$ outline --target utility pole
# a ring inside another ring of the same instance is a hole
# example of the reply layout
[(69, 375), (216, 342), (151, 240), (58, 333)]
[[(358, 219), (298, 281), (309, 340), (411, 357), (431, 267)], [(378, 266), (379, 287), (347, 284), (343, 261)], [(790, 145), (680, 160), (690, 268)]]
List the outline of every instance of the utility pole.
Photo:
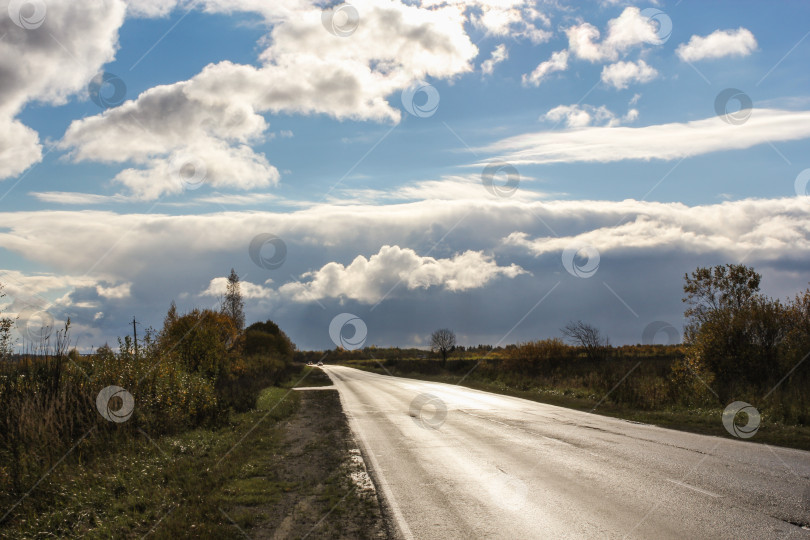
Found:
[(134, 345), (134, 349), (135, 357), (139, 356), (138, 355), (138, 350), (137, 333), (137, 329), (136, 325), (138, 324), (134, 316), (133, 315), (132, 326), (133, 324)]

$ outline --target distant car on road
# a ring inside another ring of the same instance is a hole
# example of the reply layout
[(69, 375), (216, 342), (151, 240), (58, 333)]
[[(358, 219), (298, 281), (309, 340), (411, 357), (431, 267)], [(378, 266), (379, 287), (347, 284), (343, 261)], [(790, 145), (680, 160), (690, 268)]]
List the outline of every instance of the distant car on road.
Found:
[(322, 361), (319, 361), (317, 365), (319, 367), (323, 367), (324, 365)]

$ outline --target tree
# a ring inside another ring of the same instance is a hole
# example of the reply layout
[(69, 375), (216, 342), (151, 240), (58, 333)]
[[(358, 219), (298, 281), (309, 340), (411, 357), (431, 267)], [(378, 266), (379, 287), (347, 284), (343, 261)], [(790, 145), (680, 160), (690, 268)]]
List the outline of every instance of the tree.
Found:
[(275, 357), (288, 363), (292, 361), (294, 350), (294, 346), (288, 336), (273, 321), (269, 320), (265, 322), (257, 322), (249, 326), (245, 332), (245, 345), (244, 349), (245, 355), (259, 355)]
[(177, 318), (170, 324), (163, 327), (158, 341), (160, 349), (177, 358), (187, 371), (199, 374), (211, 380), (217, 380), (229, 373), (232, 361), (238, 356), (239, 331), (232, 318), (225, 313), (206, 309), (202, 310), (196, 309)]
[(683, 301), (691, 306), (685, 311), (685, 316), (690, 319), (691, 323), (701, 324), (707, 320), (715, 313), (722, 310), (736, 312), (747, 306), (758, 294), (761, 277), (753, 268), (742, 265), (734, 265), (729, 264), (712, 267), (698, 267), (691, 275), (685, 274), (684, 294)]
[(433, 332), (431, 336), (431, 352), (438, 352), (442, 357), (442, 366), (446, 365), (447, 356), (455, 350), (456, 342), (456, 336), (450, 329), (440, 329)]
[(584, 348), (587, 356), (590, 359), (596, 361), (605, 359), (609, 345), (609, 339), (602, 336), (601, 332), (595, 327), (580, 320), (569, 322), (565, 327), (561, 329), (562, 334), (574, 345)]
[(222, 306), (222, 312), (230, 317), (239, 331), (243, 329), (245, 325), (244, 306), (243, 298), (241, 293), (240, 280), (233, 267), (228, 278), (226, 293)]
[(689, 305), (684, 315), (688, 318), (685, 336), (687, 353), (682, 365), (689, 368), (680, 370), (683, 375), (715, 380), (721, 401), (728, 401), (741, 387), (768, 387), (780, 377), (780, 360), (784, 355), (784, 345), (788, 336), (795, 335), (794, 329), (799, 319), (790, 315), (796, 312), (796, 305), (787, 305), (759, 293), (760, 275), (751, 267), (727, 264), (708, 268), (700, 267), (685, 277), (683, 301)]

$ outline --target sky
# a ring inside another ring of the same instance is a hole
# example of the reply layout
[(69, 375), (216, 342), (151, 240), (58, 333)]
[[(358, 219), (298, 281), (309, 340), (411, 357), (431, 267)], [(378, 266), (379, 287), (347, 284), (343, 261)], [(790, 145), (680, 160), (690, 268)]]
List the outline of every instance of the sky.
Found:
[(773, 297), (789, 297), (808, 286), (810, 140), (810, 3), (676, 2), (481, 0), (354, 0), (349, 3), (242, 0), (0, 0), (0, 255), (1, 311), (16, 320), (18, 343), (49, 334), (70, 317), (72, 342), (84, 352), (131, 333), (131, 320), (159, 329), (172, 300), (180, 311), (218, 307), (231, 267), (241, 278), (247, 322), (274, 319), (301, 349), (371, 346), (427, 347), (432, 330), (450, 327), (462, 345), (499, 345), (558, 336), (567, 321), (582, 320), (600, 328), (615, 343), (671, 343), (683, 330), (683, 275), (700, 266), (744, 262), (763, 274), (762, 290)]

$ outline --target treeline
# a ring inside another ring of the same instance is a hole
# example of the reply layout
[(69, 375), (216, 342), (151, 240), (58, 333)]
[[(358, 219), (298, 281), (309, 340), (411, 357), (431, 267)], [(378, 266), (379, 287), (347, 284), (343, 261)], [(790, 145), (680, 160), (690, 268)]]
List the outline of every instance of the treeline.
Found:
[[(8, 508), (73, 447), (68, 459), (85, 461), (118, 445), (126, 445), (128, 440), (174, 433), (203, 426), (220, 426), (227, 423), (230, 411), (243, 411), (253, 407), (260, 390), (290, 376), (294, 347), (292, 343), (273, 321), (259, 322), (242, 329), (244, 319), (229, 311), (225, 302), (222, 310), (196, 309), (180, 315), (172, 302), (160, 331), (149, 330), (136, 342), (130, 335), (120, 340), (116, 349), (104, 345), (88, 356), (70, 349), (70, 321), (52, 339), (38, 346), (37, 353), (11, 359), (10, 341), (6, 340), (0, 363), (0, 507)], [(113, 392), (109, 403), (100, 403), (99, 391), (110, 386), (121, 387), (125, 392)], [(134, 407), (131, 417), (125, 417), (127, 396), (132, 396)], [(107, 407), (116, 417), (113, 421), (103, 418), (100, 408)], [(233, 291), (238, 294), (238, 280)]]
[(681, 345), (632, 345), (614, 346), (594, 327), (578, 321), (561, 328), (561, 335), (567, 339), (553, 338), (499, 347), (455, 348), (443, 367), (440, 356), (423, 350), (367, 348), (360, 351), (336, 351), (328, 353), (330, 360), (401, 375), (416, 374), (491, 384), (507, 389), (563, 395), (578, 399), (644, 410), (722, 408), (737, 399), (754, 405), (768, 421), (794, 425), (810, 425), (810, 294), (810, 288), (787, 300), (770, 298), (759, 291), (761, 276), (752, 268), (741, 265), (726, 265), (699, 269), (684, 276), (684, 295), (687, 323)]

